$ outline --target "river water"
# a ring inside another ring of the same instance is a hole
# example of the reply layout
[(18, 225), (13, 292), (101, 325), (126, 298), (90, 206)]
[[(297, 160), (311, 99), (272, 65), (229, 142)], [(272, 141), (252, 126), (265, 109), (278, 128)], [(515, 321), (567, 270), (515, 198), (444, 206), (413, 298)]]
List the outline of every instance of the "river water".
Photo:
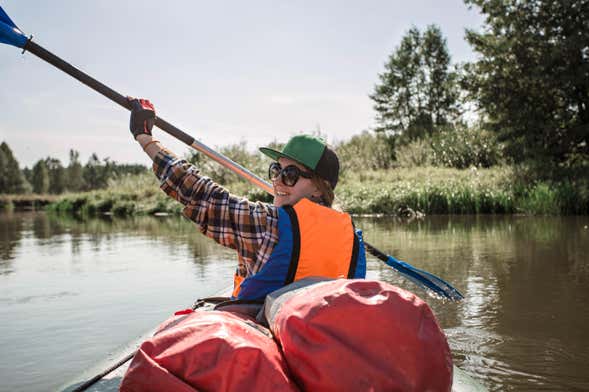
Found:
[[(0, 391), (40, 391), (53, 390), (128, 342), (149, 330), (177, 310), (189, 307), (196, 298), (214, 294), (230, 285), (235, 259), (233, 252), (217, 245), (197, 232), (194, 225), (179, 217), (79, 220), (36, 213), (0, 213)], [(427, 217), (423, 221), (405, 222), (389, 218), (356, 218), (356, 226), (364, 229), (366, 240), (387, 253), (444, 278), (460, 289), (466, 298), (461, 304), (445, 303), (430, 297), (377, 260), (369, 259), (368, 277), (387, 281), (415, 292), (431, 305), (448, 337), (456, 364), (493, 391), (589, 390), (589, 255), (589, 217), (443, 216)]]

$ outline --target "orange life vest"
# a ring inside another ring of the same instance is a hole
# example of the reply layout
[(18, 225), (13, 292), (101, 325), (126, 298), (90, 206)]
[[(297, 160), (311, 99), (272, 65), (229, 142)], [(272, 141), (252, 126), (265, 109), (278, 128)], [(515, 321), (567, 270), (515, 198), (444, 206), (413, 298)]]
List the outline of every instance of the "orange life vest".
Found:
[(293, 206), (286, 206), (279, 208), (278, 228), (279, 240), (266, 264), (256, 274), (246, 278), (235, 278), (233, 297), (240, 299), (262, 299), (269, 293), (287, 284), (306, 277), (315, 276), (329, 278), (364, 278), (366, 270), (365, 254), (360, 230), (356, 231), (349, 215), (315, 203), (307, 199), (302, 199)]

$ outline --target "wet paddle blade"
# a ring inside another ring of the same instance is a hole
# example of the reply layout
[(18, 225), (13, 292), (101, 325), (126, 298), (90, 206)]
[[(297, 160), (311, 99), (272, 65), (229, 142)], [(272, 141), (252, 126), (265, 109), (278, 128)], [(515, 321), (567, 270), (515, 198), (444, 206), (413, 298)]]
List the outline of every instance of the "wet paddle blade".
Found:
[(405, 277), (409, 279), (416, 284), (432, 292), (436, 296), (442, 297), (442, 298), (457, 302), (464, 299), (463, 295), (454, 287), (444, 280), (426, 271), (417, 268), (407, 263), (400, 261), (389, 255), (385, 263), (398, 271)]
[(0, 5), (0, 43), (11, 45), (16, 47), (23, 48), (26, 43), (28, 39), (22, 32), (15, 24), (6, 13)]
[(391, 256), (384, 253), (368, 243), (364, 242), (366, 250), (371, 254), (375, 256), (397, 271), (404, 277), (408, 279), (420, 287), (424, 288), (432, 296), (457, 302), (464, 298), (460, 292), (446, 281), (430, 273), (419, 269), (405, 262), (398, 260)]

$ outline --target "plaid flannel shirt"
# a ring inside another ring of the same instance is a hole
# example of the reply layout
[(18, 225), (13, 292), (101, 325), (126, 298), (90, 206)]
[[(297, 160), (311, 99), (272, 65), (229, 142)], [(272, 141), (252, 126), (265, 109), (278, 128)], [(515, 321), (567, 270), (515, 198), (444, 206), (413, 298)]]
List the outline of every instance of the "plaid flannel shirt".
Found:
[(278, 208), (270, 204), (258, 202), (254, 203), (242, 198), (232, 195), (228, 191), (205, 176), (200, 175), (198, 169), (186, 161), (178, 158), (170, 151), (163, 149), (154, 159), (153, 170), (161, 182), (160, 188), (167, 194), (184, 205), (183, 215), (197, 224), (201, 232), (222, 245), (237, 250), (238, 256), (237, 275), (247, 277), (258, 272), (269, 258), (278, 240)]

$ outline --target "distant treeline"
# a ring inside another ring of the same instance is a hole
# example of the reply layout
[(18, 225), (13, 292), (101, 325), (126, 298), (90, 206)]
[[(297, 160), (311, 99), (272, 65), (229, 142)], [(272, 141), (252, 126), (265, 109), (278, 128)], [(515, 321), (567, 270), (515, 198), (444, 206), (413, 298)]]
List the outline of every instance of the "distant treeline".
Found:
[(0, 147), (0, 194), (61, 194), (65, 192), (76, 192), (87, 191), (105, 188), (110, 180), (125, 174), (138, 174), (147, 171), (146, 166), (134, 164), (119, 164), (107, 158), (101, 160), (94, 152), (84, 166), (80, 161), (78, 152), (70, 149), (70, 159), (68, 165), (64, 166), (59, 159), (48, 157), (37, 161), (32, 168), (25, 167), (21, 171), (19, 163), (6, 142), (1, 142)]

